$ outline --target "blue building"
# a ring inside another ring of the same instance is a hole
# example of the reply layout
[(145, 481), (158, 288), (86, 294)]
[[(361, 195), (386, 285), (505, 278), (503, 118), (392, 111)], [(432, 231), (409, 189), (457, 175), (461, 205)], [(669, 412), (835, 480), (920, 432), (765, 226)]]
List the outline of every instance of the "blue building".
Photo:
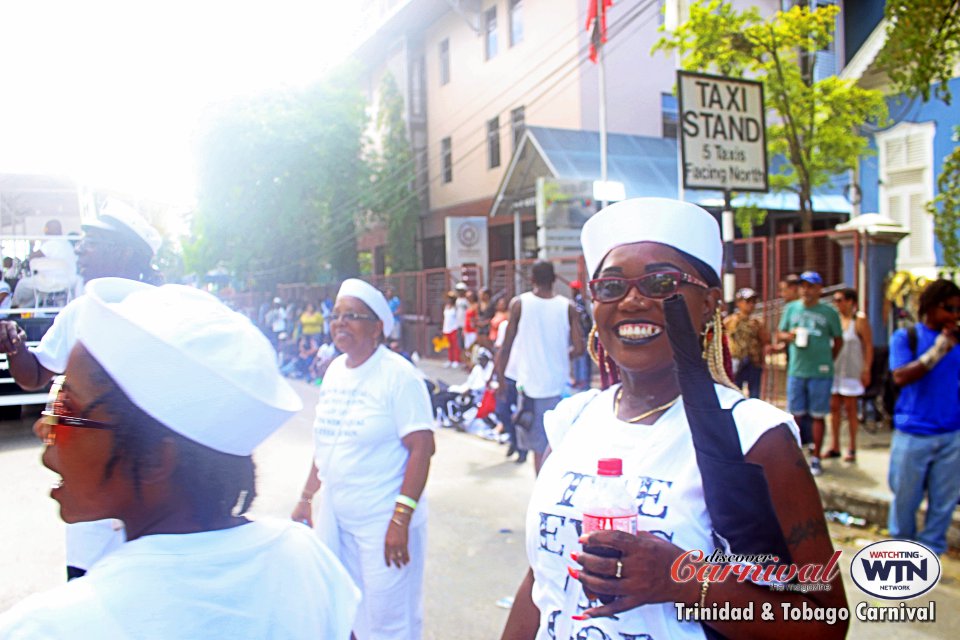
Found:
[[(840, 53), (845, 64), (840, 77), (854, 80), (865, 88), (886, 90), (891, 121), (883, 128), (870, 132), (870, 145), (876, 154), (862, 158), (855, 181), (862, 195), (858, 213), (874, 212), (890, 218), (910, 230), (910, 234), (898, 244), (896, 268), (931, 277), (942, 264), (942, 251), (934, 236), (933, 219), (926, 210), (926, 206), (937, 194), (936, 180), (945, 159), (957, 145), (954, 135), (955, 127), (960, 126), (960, 109), (935, 99), (925, 102), (892, 94), (887, 76), (876, 66), (876, 59), (885, 44), (887, 24), (883, 16), (884, 0), (843, 0)], [(956, 77), (949, 84), (954, 96), (960, 95), (960, 78)]]

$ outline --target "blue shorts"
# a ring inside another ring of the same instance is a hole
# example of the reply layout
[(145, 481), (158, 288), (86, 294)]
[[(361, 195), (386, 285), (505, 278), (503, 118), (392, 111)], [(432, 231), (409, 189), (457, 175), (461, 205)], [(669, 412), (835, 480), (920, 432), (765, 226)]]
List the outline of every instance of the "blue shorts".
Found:
[(787, 411), (796, 416), (803, 415), (809, 415), (814, 418), (824, 418), (830, 411), (830, 401), (833, 378), (809, 378), (788, 376), (787, 385)]

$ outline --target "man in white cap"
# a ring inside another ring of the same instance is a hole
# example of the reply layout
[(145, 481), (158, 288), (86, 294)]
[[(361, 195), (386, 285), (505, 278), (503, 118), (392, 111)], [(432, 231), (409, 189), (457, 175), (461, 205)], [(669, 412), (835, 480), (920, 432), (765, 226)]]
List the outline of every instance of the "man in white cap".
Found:
[[(76, 251), (79, 274), (85, 282), (104, 277), (117, 277), (137, 281), (150, 281), (153, 276), (151, 261), (161, 243), (160, 234), (133, 209), (119, 201), (111, 200), (105, 206), (98, 220), (82, 226), (85, 234)], [(53, 324), (36, 347), (25, 348), (26, 332), (13, 320), (0, 320), (0, 351), (7, 354), (11, 376), (25, 390), (40, 390), (57, 375), (64, 372), (70, 352), (76, 342), (77, 318), (86, 301), (83, 295), (69, 303), (56, 317)], [(68, 579), (82, 576), (92, 563), (124, 542), (122, 527), (117, 521), (99, 521), (67, 526), (66, 545)]]
[(45, 441), (42, 463), (63, 478), (50, 494), (59, 504), (61, 518), (70, 522), (107, 518), (123, 519), (130, 540), (79, 579), (25, 600), (0, 616), (0, 638), (349, 638), (359, 593), (342, 566), (305, 526), (284, 520), (249, 520), (245, 515), (256, 494), (253, 449), (302, 408), (301, 400), (279, 375), (268, 340), (248, 320), (205, 292), (175, 284), (158, 288), (128, 280), (107, 278), (91, 282), (64, 377), (57, 380), (37, 431)]
[(724, 318), (724, 330), (726, 331), (734, 369), (734, 382), (741, 390), (746, 383), (750, 398), (760, 398), (762, 374), (765, 362), (765, 356), (770, 344), (770, 334), (762, 320), (753, 316), (758, 300), (758, 294), (751, 288), (746, 287), (738, 290), (735, 297), (736, 312)]

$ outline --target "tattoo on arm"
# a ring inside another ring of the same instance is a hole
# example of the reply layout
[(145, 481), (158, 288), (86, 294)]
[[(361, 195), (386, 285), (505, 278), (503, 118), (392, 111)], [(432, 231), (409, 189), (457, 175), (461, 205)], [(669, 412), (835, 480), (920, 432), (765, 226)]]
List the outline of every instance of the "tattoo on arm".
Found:
[(796, 546), (805, 541), (819, 537), (827, 536), (827, 532), (823, 524), (822, 519), (816, 518), (811, 518), (804, 522), (794, 524), (786, 538), (787, 546)]

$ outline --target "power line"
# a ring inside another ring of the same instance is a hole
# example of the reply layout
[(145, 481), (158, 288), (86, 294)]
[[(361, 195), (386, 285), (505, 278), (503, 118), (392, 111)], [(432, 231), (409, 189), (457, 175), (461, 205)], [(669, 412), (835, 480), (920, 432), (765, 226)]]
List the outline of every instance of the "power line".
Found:
[[(556, 88), (588, 61), (589, 41), (572, 56), (564, 60), (529, 89), (520, 99), (541, 88), (543, 89), (522, 104), (532, 106)], [(644, 4), (637, 4), (632, 12), (610, 26), (609, 44), (605, 45), (605, 50), (612, 51), (623, 45), (629, 36), (639, 31), (656, 13), (650, 14), (629, 33), (624, 33), (652, 7), (658, 4), (657, 0), (650, 0)], [(413, 198), (419, 199), (432, 186), (438, 185), (443, 175), (442, 171), (431, 177), (421, 186), (409, 192), (390, 208), (377, 214), (387, 217)], [(335, 253), (348, 244), (356, 241), (355, 236), (346, 236), (330, 245), (305, 255), (298, 256), (297, 260), (318, 260), (321, 256)], [(358, 222), (352, 214), (335, 221), (326, 231), (335, 235), (341, 227), (344, 232)], [(452, 164), (454, 168), (472, 157), (474, 153), (486, 147), (488, 141), (482, 137), (481, 141), (456, 158)], [(253, 277), (262, 277), (278, 273), (290, 267), (285, 265), (247, 273)], [(398, 176), (416, 162), (416, 155), (386, 176), (385, 181)], [(362, 202), (363, 197), (357, 197), (339, 204), (340, 209), (351, 210)], [(478, 110), (454, 127), (454, 131), (472, 122), (482, 112)], [(545, 84), (557, 74), (561, 74), (550, 85)], [(488, 105), (508, 91), (503, 91), (490, 101)], [(382, 181), (373, 186), (374, 190), (382, 187)], [(481, 133), (484, 128), (482, 124), (477, 128)], [(577, 33), (575, 38), (580, 38), (581, 34)]]

